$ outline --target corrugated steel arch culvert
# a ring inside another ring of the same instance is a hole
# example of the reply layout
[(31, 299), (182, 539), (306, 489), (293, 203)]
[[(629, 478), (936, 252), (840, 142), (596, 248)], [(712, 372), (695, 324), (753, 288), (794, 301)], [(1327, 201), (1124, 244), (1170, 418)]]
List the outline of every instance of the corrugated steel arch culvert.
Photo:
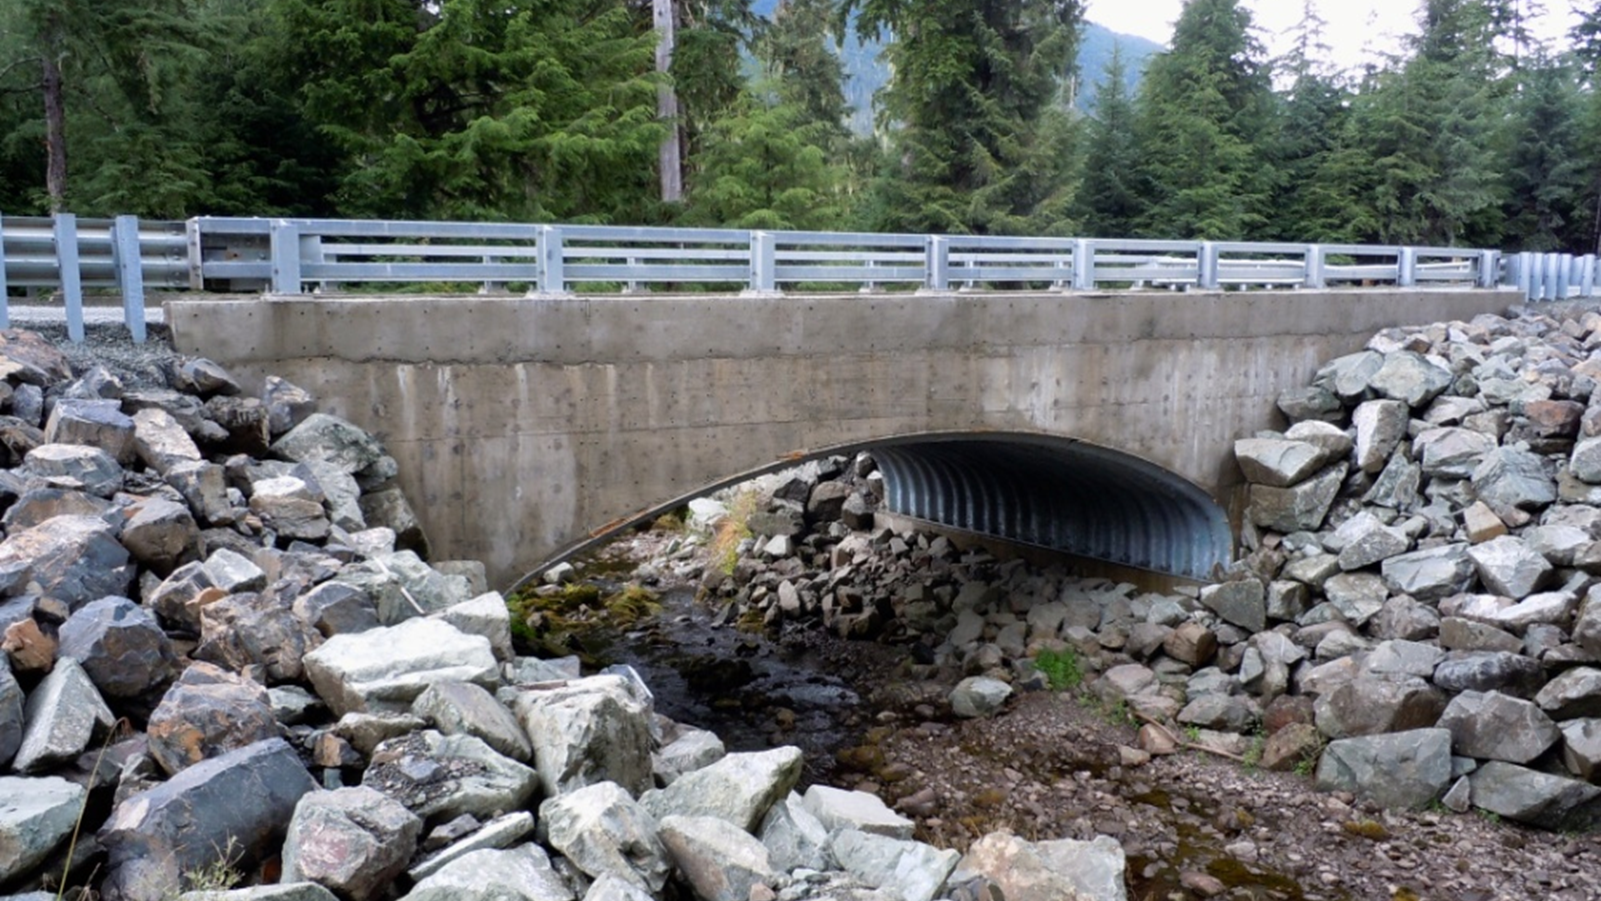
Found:
[(1193, 579), (1206, 579), (1217, 565), (1229, 564), (1233, 541), (1225, 512), (1205, 491), (1180, 476), (1134, 456), (1083, 442), (1045, 436), (995, 433), (978, 436), (911, 436), (868, 446), (884, 475), (888, 511), (943, 525), (1093, 559)]

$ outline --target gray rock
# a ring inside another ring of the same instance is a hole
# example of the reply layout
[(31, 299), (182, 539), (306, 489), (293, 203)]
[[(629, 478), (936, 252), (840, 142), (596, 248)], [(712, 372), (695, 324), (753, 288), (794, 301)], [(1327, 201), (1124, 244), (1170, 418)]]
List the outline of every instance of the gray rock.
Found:
[(178, 901), (338, 901), (337, 896), (322, 886), (311, 882), (294, 882), (275, 885), (262, 885), (230, 890), (200, 890), (184, 892), (177, 896)]
[(278, 736), (278, 723), (267, 691), (258, 683), (204, 662), (197, 662), (189, 666), (166, 693), (150, 717), (147, 730), (150, 755), (169, 776), (202, 760)]
[(1292, 422), (1326, 420), (1335, 420), (1339, 418), (1342, 411), (1340, 400), (1327, 388), (1316, 386), (1287, 389), (1279, 394), (1276, 404)]
[(1451, 372), (1435, 364), (1421, 355), (1409, 350), (1385, 354), (1383, 364), (1370, 380), (1370, 386), (1382, 396), (1400, 401), (1413, 408), (1421, 407), (1449, 388), (1453, 380)]
[[(25, 695), (12, 673), (5, 654), (0, 654), (0, 771), (10, 761), (20, 746), (24, 730), (25, 714)], [(4, 627), (0, 624), (0, 634), (4, 633)]]
[(44, 487), (26, 489), (5, 512), (0, 521), (9, 531), (14, 532), (32, 528), (58, 516), (73, 515), (106, 519), (113, 509), (113, 504), (108, 500), (92, 496), (76, 489)]
[(0, 776), (0, 885), (12, 883), (46, 860), (53, 850), (70, 836), (82, 812), (87, 792), (83, 787), (54, 776), (38, 778)]
[(533, 814), (526, 811), (517, 811), (497, 817), (427, 858), (408, 871), (408, 875), (416, 882), (424, 879), (465, 855), (481, 850), (494, 850), (508, 848), (534, 832), (535, 823)]
[(701, 901), (748, 901), (756, 885), (771, 885), (777, 879), (764, 846), (747, 832), (724, 820), (712, 817), (689, 817), (669, 816), (661, 821), (660, 836), (681, 875)]
[(272, 445), (273, 452), (283, 458), (298, 462), (317, 461), (328, 462), (344, 472), (354, 475), (376, 464), (384, 455), (383, 449), (371, 435), (348, 421), (328, 414), (312, 413)]
[(1441, 716), (1437, 726), (1452, 732), (1452, 749), (1459, 755), (1521, 764), (1529, 762), (1549, 749), (1561, 736), (1554, 722), (1533, 703), (1496, 692), (1465, 691), (1452, 699)]
[(1594, 542), (1588, 532), (1575, 526), (1556, 524), (1538, 526), (1527, 529), (1522, 536), (1530, 547), (1558, 566), (1572, 566), (1579, 555)]
[(1266, 628), (1266, 593), (1264, 585), (1255, 578), (1209, 585), (1202, 587), (1199, 598), (1201, 603), (1226, 621), (1254, 633)]
[(365, 590), (343, 582), (331, 581), (317, 586), (294, 600), (292, 610), (296, 617), (327, 638), (337, 634), (364, 632), (380, 625), (374, 603)]
[(32, 581), (38, 583), (40, 595), (63, 601), (72, 609), (106, 596), (126, 596), (134, 575), (128, 552), (117, 540), (113, 528), (96, 516), (56, 516), (37, 526), (10, 534), (0, 546), (0, 569), (19, 565), (28, 567)]
[(1487, 454), (1472, 475), (1472, 484), (1478, 499), (1486, 504), (1504, 521), (1516, 517), (1516, 511), (1538, 511), (1557, 500), (1557, 486), (1544, 458), (1528, 451), (1513, 447), (1500, 447)]
[(1098, 901), (1126, 901), (1125, 875), (1126, 859), (1122, 848), (1115, 839), (1104, 835), (1088, 842), (1068, 839), (1034, 843), (1006, 833), (990, 833), (971, 845), (959, 863), (958, 870), (981, 874), (993, 882), (1007, 901), (1064, 901), (1068, 899), (1094, 899)]
[(1601, 585), (1590, 587), (1573, 625), (1572, 634), (1573, 641), (1586, 652), (1594, 657), (1601, 658)]
[(267, 691), (273, 714), (279, 723), (286, 725), (295, 725), (305, 722), (314, 711), (321, 711), (322, 705), (319, 699), (309, 691), (298, 686), (290, 685), (270, 688)]
[(325, 539), (329, 535), (330, 525), (325, 513), (323, 494), (302, 479), (287, 475), (255, 481), (251, 484), (250, 510), (259, 516), (266, 527), (283, 537), (315, 542)]
[(1422, 476), (1422, 468), (1402, 454), (1398, 453), (1392, 456), (1362, 498), (1363, 503), (1400, 510), (1413, 508), (1418, 499)]
[(1440, 644), (1446, 650), (1519, 652), (1522, 648), (1522, 640), (1494, 626), (1458, 617), (1447, 616), (1441, 619)]
[(726, 752), (723, 742), (713, 733), (708, 730), (694, 729), (683, 729), (680, 734), (652, 755), (652, 767), (655, 780), (659, 786), (668, 786), (684, 775), (707, 766), (722, 758)]
[(44, 444), (28, 452), (21, 471), (57, 487), (78, 489), (99, 497), (109, 498), (123, 487), (124, 471), (113, 457), (98, 448), (73, 444)]
[(240, 385), (234, 377), (222, 366), (206, 358), (186, 359), (178, 368), (174, 380), (179, 387), (189, 393), (205, 397), (218, 395), (233, 396), (241, 393)]
[(534, 796), (539, 780), (532, 769), (497, 753), (485, 743), (469, 735), (443, 735), (430, 729), (381, 742), (373, 752), (373, 762), (363, 775), (363, 784), (390, 796), (424, 819), (447, 820), (466, 813), (482, 819), (524, 807)]
[(355, 711), (405, 711), (429, 685), (445, 682), (470, 682), (492, 688), (498, 685), (498, 667), (487, 638), (463, 633), (447, 623), (429, 619), (413, 619), (391, 627), (378, 628), (359, 633), (334, 635), (303, 658), (306, 673), (319, 695), (337, 715)]
[(1576, 667), (1563, 672), (1549, 681), (1535, 696), (1534, 702), (1556, 721), (1592, 717), (1601, 717), (1601, 670), (1593, 667)]
[(552, 866), (546, 853), (536, 844), (525, 844), (509, 850), (482, 849), (459, 857), (417, 883), (401, 901), (574, 901), (576, 896)]
[(1407, 536), (1372, 517), (1366, 517), (1361, 520), (1363, 524), (1339, 553), (1338, 560), (1341, 569), (1347, 572), (1364, 568), (1404, 553), (1410, 548), (1410, 541)]
[(632, 883), (652, 893), (659, 893), (665, 885), (672, 868), (666, 849), (658, 838), (656, 820), (620, 786), (611, 782), (600, 782), (545, 801), (539, 807), (540, 830), (547, 843), (593, 879), (609, 875)]
[(601, 877), (594, 882), (584, 896), (582, 901), (653, 901), (651, 894), (627, 881), (607, 875)]
[(1498, 594), (1516, 599), (1523, 599), (1540, 588), (1553, 571), (1548, 561), (1519, 538), (1511, 536), (1503, 536), (1469, 548), (1468, 554), (1473, 560), (1486, 587)]
[(757, 834), (768, 851), (770, 862), (776, 871), (788, 873), (799, 867), (817, 870), (825, 870), (831, 868), (827, 848), (829, 832), (822, 822), (806, 809), (800, 796), (792, 792), (787, 797), (773, 804), (764, 817)]
[(1543, 671), (1538, 661), (1520, 654), (1504, 651), (1470, 651), (1451, 655), (1436, 667), (1432, 679), (1437, 686), (1446, 691), (1497, 691), (1517, 697), (1532, 697), (1544, 682)]
[(1319, 474), (1290, 488), (1277, 488), (1261, 485), (1251, 485), (1247, 514), (1251, 522), (1260, 527), (1283, 533), (1302, 531), (1314, 531), (1321, 527), (1347, 473), (1347, 465), (1340, 463), (1326, 469)]
[(1588, 437), (1578, 442), (1571, 454), (1568, 468), (1572, 475), (1589, 484), (1601, 484), (1601, 437)]
[(158, 901), (177, 892), (182, 876), (222, 862), (245, 868), (275, 850), (300, 798), (316, 787), (294, 750), (281, 739), (272, 739), (238, 749), (187, 768), (168, 781), (120, 801), (97, 837), (109, 856), (103, 894), (111, 901)]
[(1283, 488), (1297, 484), (1316, 472), (1327, 461), (1328, 455), (1322, 448), (1310, 443), (1276, 438), (1248, 438), (1235, 441), (1234, 449), (1235, 457), (1246, 479), (1251, 483)]
[(35, 773), (74, 759), (85, 751), (94, 738), (107, 732), (114, 726), (115, 718), (90, 679), (75, 659), (64, 657), (57, 660), (54, 667), (29, 694), (25, 706), (25, 727), (11, 766), (19, 773)]
[(179, 464), (200, 462), (203, 458), (193, 440), (171, 413), (163, 409), (153, 407), (135, 411), (131, 420), (134, 428), (133, 449), (136, 456), (145, 466), (165, 477)]
[(1373, 647), (1366, 657), (1365, 668), (1369, 674), (1380, 675), (1413, 676), (1424, 678), (1430, 678), (1445, 654), (1433, 644), (1402, 640), (1387, 640)]
[(509, 611), (503, 596), (497, 592), (486, 592), (471, 599), (448, 607), (432, 616), (450, 623), (464, 633), (481, 635), (488, 639), (498, 660), (510, 660), (514, 655), (511, 636)]
[(294, 615), (291, 600), (275, 591), (232, 594), (201, 607), (201, 641), (193, 656), (249, 675), (261, 684), (276, 684), (301, 680), (306, 674), (304, 667), (307, 654), (321, 643), (321, 636)]
[(105, 699), (122, 700), (139, 698), (171, 681), (176, 667), (176, 656), (171, 642), (150, 611), (123, 597), (105, 597), (80, 607), (60, 628), (60, 655), (81, 660), (84, 670)]
[(165, 479), (168, 485), (177, 490), (200, 520), (214, 525), (232, 523), (236, 518), (228, 496), (223, 467), (216, 464), (202, 461), (194, 462), (185, 461), (171, 465), (165, 473)]
[(466, 580), (460, 577), (448, 577), (432, 569), (414, 552), (408, 550), (374, 557), (343, 568), (335, 580), (363, 589), (373, 600), (380, 620), (384, 625), (393, 625), (411, 618), (441, 611), (469, 600)]
[(1515, 634), (1522, 634), (1536, 626), (1543, 625), (1557, 625), (1565, 627), (1570, 623), (1577, 605), (1577, 599), (1572, 593), (1564, 591), (1534, 593), (1518, 603), (1501, 608), (1488, 618), (1491, 623)]
[(1450, 544), (1384, 558), (1381, 570), (1385, 582), (1390, 591), (1411, 596), (1419, 600), (1437, 600), (1466, 591), (1471, 587), (1477, 571), (1467, 544)]
[(167, 575), (184, 563), (197, 560), (203, 555), (204, 547), (199, 528), (187, 505), (160, 498), (150, 498), (138, 504), (123, 527), (120, 539), (135, 560), (158, 575)]
[(905, 901), (931, 901), (938, 895), (963, 855), (954, 850), (940, 850), (921, 842), (895, 839), (853, 830), (844, 830), (831, 837), (830, 850), (839, 867), (867, 886), (883, 890)]
[(1440, 630), (1440, 618), (1435, 609), (1420, 603), (1407, 594), (1399, 594), (1388, 599), (1368, 625), (1370, 633), (1378, 639), (1420, 641), (1437, 638)]
[(1580, 779), (1593, 783), (1601, 776), (1601, 719), (1578, 719), (1565, 722), (1561, 727), (1562, 738), (1561, 759), (1568, 771)]
[(1316, 775), (1317, 787), (1325, 791), (1351, 791), (1386, 808), (1420, 808), (1439, 797), (1451, 781), (1451, 733), (1444, 729), (1420, 729), (1411, 731), (1343, 739), (1330, 742), (1321, 756)]
[(998, 711), (1012, 692), (1011, 686), (999, 680), (981, 676), (974, 676), (961, 680), (952, 691), (949, 698), (953, 713), (958, 717), (975, 718), (990, 716)]
[(1342, 573), (1328, 579), (1323, 586), (1328, 602), (1343, 620), (1355, 628), (1361, 628), (1382, 609), (1389, 592), (1384, 579), (1376, 574), (1363, 572), (1359, 573)]
[(719, 817), (753, 833), (772, 805), (789, 794), (800, 777), (804, 754), (798, 747), (786, 746), (767, 751), (729, 754), (709, 766), (683, 775), (665, 789), (646, 792), (641, 800), (646, 810), (659, 819), (670, 815)]
[(1424, 474), (1431, 477), (1465, 479), (1470, 478), (1482, 459), (1497, 447), (1496, 442), (1492, 436), (1466, 428), (1449, 427), (1424, 430), (1413, 439), (1413, 447)]
[(1364, 350), (1337, 358), (1324, 365), (1314, 377), (1313, 384), (1330, 391), (1348, 403), (1362, 400), (1371, 390), (1371, 381), (1386, 361), (1383, 355), (1369, 350)]
[(133, 420), (121, 412), (119, 401), (112, 400), (60, 399), (55, 403), (45, 426), (45, 441), (51, 444), (92, 446), (103, 451), (120, 464), (125, 465), (133, 461), (135, 450), (135, 425)]
[(1248, 731), (1258, 718), (1259, 712), (1255, 706), (1240, 696), (1223, 694), (1207, 694), (1192, 699), (1179, 713), (1177, 718), (1180, 723), (1215, 730), (1242, 733)]
[(549, 797), (602, 781), (613, 781), (638, 798), (651, 786), (650, 735), (650, 708), (631, 692), (627, 680), (616, 675), (599, 675), (576, 680), (556, 688), (525, 690), (517, 696), (513, 709), (534, 746), (535, 760), (543, 790)]
[(915, 827), (914, 823), (894, 813), (875, 795), (857, 791), (848, 791), (821, 785), (812, 785), (802, 798), (805, 809), (819, 820), (831, 834), (846, 828), (899, 839), (911, 839)]
[(413, 703), (410, 712), (445, 735), (464, 734), (478, 738), (503, 755), (524, 763), (532, 761), (532, 747), (520, 724), (507, 708), (498, 701), (494, 695), (482, 686), (464, 682), (445, 682), (429, 685)]
[(1355, 444), (1353, 437), (1344, 429), (1332, 423), (1314, 420), (1298, 422), (1285, 431), (1285, 439), (1310, 443), (1322, 449), (1330, 460), (1342, 459), (1351, 453)]
[(413, 854), (424, 823), (396, 800), (368, 787), (357, 787), (305, 794), (296, 806), (283, 845), (282, 881), (307, 880), (323, 885), (354, 901), (368, 901), (386, 894)]
[(317, 400), (307, 391), (279, 377), (268, 375), (265, 380), (262, 397), (263, 404), (267, 407), (270, 434), (276, 438), (295, 428), (316, 411)]
[(1374, 400), (1362, 403), (1352, 412), (1352, 422), (1356, 432), (1355, 447), (1356, 467), (1363, 472), (1376, 473), (1384, 469), (1402, 438), (1406, 436), (1409, 419), (1409, 410), (1405, 404), (1394, 400)]
[(258, 591), (267, 586), (266, 573), (251, 560), (236, 552), (225, 548), (219, 548), (211, 553), (203, 565), (203, 569), (210, 584), (228, 594)]
[(359, 500), (362, 515), (370, 527), (384, 528), (393, 532), (396, 549), (426, 552), (427, 541), (420, 522), (406, 497), (397, 486), (365, 493)]
[(1549, 829), (1587, 828), (1601, 818), (1601, 787), (1499, 761), (1490, 761), (1471, 773), (1472, 801), (1475, 806), (1515, 821)]
[(1359, 678), (1341, 683), (1317, 697), (1314, 706), (1316, 725), (1325, 736), (1335, 739), (1428, 728), (1434, 726), (1445, 706), (1445, 700), (1439, 691), (1420, 678), (1412, 677), (1398, 680), (1367, 678)]

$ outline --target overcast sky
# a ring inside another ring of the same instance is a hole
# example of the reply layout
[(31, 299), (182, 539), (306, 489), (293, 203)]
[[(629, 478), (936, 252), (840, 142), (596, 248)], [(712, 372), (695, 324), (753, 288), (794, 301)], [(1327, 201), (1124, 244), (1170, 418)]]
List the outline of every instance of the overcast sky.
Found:
[[(1335, 62), (1342, 67), (1358, 66), (1372, 53), (1399, 50), (1401, 35), (1415, 32), (1418, 0), (1313, 0), (1319, 14), (1328, 24), (1326, 39)], [(1086, 17), (1117, 32), (1139, 35), (1166, 45), (1184, 0), (1089, 0)], [(1271, 53), (1282, 49), (1282, 34), (1300, 22), (1303, 0), (1242, 0), (1242, 4), (1249, 9)], [(1550, 12), (1531, 21), (1531, 29), (1537, 34), (1565, 45), (1566, 33), (1571, 24), (1570, 0), (1543, 0)]]

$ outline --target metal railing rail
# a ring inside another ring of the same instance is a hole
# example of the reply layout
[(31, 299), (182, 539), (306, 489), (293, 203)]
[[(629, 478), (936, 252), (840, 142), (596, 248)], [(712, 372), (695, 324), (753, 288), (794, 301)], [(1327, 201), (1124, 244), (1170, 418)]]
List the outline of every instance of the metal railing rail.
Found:
[(555, 296), (580, 292), (727, 291), (773, 296), (787, 290), (883, 290), (893, 287), (939, 292), (985, 288), (1034, 290), (1323, 288), (1340, 286), (1517, 285), (1530, 300), (1594, 296), (1598, 275), (1594, 257), (1519, 254), (1505, 258), (1495, 250), (1391, 246), (778, 231), (544, 224), (199, 217), (183, 222), (141, 222), (130, 215), (99, 221), (63, 214), (50, 218), (0, 217), (0, 327), (7, 325), (6, 289), (59, 290), (73, 340), (81, 340), (83, 291), (118, 291), (129, 331), (143, 341), (145, 288), (246, 291), (283, 295), (428, 288)]

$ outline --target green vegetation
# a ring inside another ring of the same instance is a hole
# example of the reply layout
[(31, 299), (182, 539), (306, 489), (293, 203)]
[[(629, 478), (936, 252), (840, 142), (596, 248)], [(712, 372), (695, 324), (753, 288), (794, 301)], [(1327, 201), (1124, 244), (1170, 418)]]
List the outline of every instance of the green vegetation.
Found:
[[(296, 215), (1150, 237), (1477, 245), (1513, 249), (1593, 251), (1601, 237), (1601, 8), (1586, 8), (1566, 41), (1547, 46), (1530, 36), (1517, 0), (1419, 0), (1415, 30), (1399, 53), (1353, 72), (1335, 67), (1310, 3), (1284, 57), (1269, 58), (1241, 0), (1189, 0), (1166, 50), (1148, 58), (1134, 41), (1115, 53), (1103, 32), (1084, 28), (1085, 1), (943, 0), (675, 0), (676, 50), (669, 72), (657, 73), (651, 3), (596, 0), (578, 6), (515, 0), (19, 0), (0, 6), (0, 211), (18, 215), (66, 208), (85, 216)], [(683, 199), (662, 200), (658, 150), (675, 130), (683, 139)], [(852, 109), (845, 72), (884, 84), (871, 110)], [(658, 90), (670, 83), (681, 107), (674, 123), (657, 118)], [(1074, 71), (1081, 43), (1095, 43), (1093, 72)], [(882, 48), (882, 62), (865, 78), (865, 48)], [(870, 137), (850, 128), (872, 119)], [(1145, 69), (1136, 88), (1127, 69)]]
[(727, 513), (716, 523), (710, 546), (710, 558), (720, 571), (731, 575), (738, 564), (739, 543), (753, 536), (747, 522), (757, 510), (757, 496), (754, 491), (746, 490), (739, 493), (730, 504)]
[(610, 594), (604, 594), (600, 586), (585, 581), (561, 586), (533, 586), (513, 594), (506, 599), (513, 641), (520, 652), (562, 656), (574, 652), (574, 633), (581, 632), (586, 626), (599, 624), (624, 628), (660, 612), (661, 605), (655, 592), (634, 584), (628, 584)]
[(1058, 649), (1047, 649), (1040, 651), (1034, 662), (1035, 668), (1045, 676), (1051, 689), (1057, 691), (1076, 689), (1082, 684), (1084, 677), (1077, 654), (1070, 648)]

